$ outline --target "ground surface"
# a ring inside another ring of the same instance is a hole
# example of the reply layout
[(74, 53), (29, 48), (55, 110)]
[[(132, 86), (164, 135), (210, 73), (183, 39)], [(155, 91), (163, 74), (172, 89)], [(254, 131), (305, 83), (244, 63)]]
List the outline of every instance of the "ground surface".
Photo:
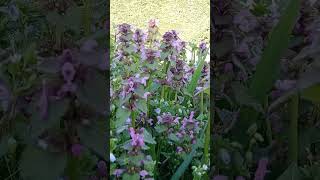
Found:
[[(141, 0), (111, 0), (111, 26), (122, 23), (128, 23), (136, 26), (140, 28), (145, 28), (149, 19), (155, 18), (160, 20), (160, 31), (162, 34), (166, 31), (174, 29), (180, 32), (180, 36), (183, 40), (188, 41), (194, 40), (199, 41), (205, 38), (209, 39), (210, 19), (210, 0)], [(111, 33), (114, 34), (114, 29), (112, 29)]]

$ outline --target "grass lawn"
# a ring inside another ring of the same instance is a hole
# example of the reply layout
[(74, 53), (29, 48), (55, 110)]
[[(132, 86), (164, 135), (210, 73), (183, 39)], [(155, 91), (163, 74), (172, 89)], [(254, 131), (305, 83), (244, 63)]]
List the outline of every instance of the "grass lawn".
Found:
[[(205, 41), (209, 41), (210, 19), (210, 0), (111, 0), (111, 25), (116, 25), (122, 23), (128, 23), (136, 26), (140, 28), (146, 29), (147, 23), (149, 19), (154, 18), (161, 20), (159, 25), (161, 34), (167, 31), (172, 29), (176, 30), (180, 33), (180, 37), (185, 41), (190, 41), (195, 40), (198, 42), (203, 39), (208, 39)], [(113, 35), (115, 31), (113, 27), (111, 32)]]

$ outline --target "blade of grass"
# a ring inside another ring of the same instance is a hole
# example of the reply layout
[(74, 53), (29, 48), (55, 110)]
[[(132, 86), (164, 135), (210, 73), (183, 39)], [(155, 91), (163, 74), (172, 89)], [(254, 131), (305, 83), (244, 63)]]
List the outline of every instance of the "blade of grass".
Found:
[[(256, 72), (253, 76), (249, 89), (249, 94), (253, 97), (257, 99), (259, 103), (263, 104), (270, 90), (279, 76), (280, 70), (280, 59), (284, 51), (288, 47), (289, 43), (289, 38), (292, 30), (296, 21), (299, 12), (300, 0), (289, 0), (286, 8), (283, 12), (281, 17), (278, 23), (274, 28), (269, 35), (268, 43), (262, 55), (261, 59), (256, 68)], [(232, 136), (241, 143), (247, 143), (249, 138), (246, 134), (242, 132), (242, 129), (246, 129), (253, 123), (257, 120), (259, 113), (256, 111), (248, 107), (249, 108), (243, 108), (240, 112), (240, 120), (236, 122), (235, 127), (231, 130), (233, 131)]]
[(207, 57), (208, 49), (203, 55), (199, 57), (199, 62), (197, 68), (194, 73), (191, 80), (190, 84), (189, 84), (187, 89), (189, 94), (193, 95), (194, 92), (198, 83), (198, 79), (199, 80), (201, 76), (201, 72), (204, 66), (206, 55)]
[(287, 7), (283, 13), (281, 17), (279, 22), (269, 35), (270, 39), (269, 38), (268, 44), (263, 53), (261, 59), (256, 68), (256, 71), (253, 77), (252, 82), (250, 88), (250, 93), (255, 97), (262, 103), (265, 98), (264, 98), (272, 87), (279, 76), (280, 70), (280, 59), (285, 49), (288, 48), (289, 43), (290, 35), (295, 24), (299, 13), (300, 0), (290, 0)]

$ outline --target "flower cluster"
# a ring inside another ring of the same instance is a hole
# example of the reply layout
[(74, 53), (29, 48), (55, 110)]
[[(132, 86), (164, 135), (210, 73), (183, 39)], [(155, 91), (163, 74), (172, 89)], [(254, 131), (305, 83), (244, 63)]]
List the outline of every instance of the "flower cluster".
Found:
[[(137, 47), (133, 44), (132, 39), (133, 41), (133, 33), (131, 25), (125, 23), (117, 26), (117, 32), (116, 39), (117, 45), (116, 50), (117, 48), (116, 56), (115, 60), (116, 59), (120, 61), (127, 60), (128, 56), (136, 49), (137, 50), (141, 47)], [(139, 40), (141, 39), (139, 38), (138, 38)], [(129, 61), (130, 63), (130, 58)]]
[[(157, 39), (158, 27), (158, 22), (155, 20), (150, 20), (147, 33), (140, 29), (132, 30), (130, 25), (124, 24), (118, 26), (117, 37), (114, 62), (112, 68), (112, 109), (112, 126), (116, 136), (114, 137), (121, 145), (112, 150), (117, 160), (112, 164), (111, 168), (112, 172), (116, 179), (126, 178), (145, 179), (149, 179), (161, 177), (170, 179), (169, 175), (162, 175), (167, 172), (160, 172), (154, 173), (154, 169), (159, 167), (160, 161), (167, 169), (171, 171), (177, 167), (187, 153), (191, 151), (192, 147), (199, 135), (200, 129), (206, 121), (207, 117), (203, 118), (203, 123), (194, 118), (196, 110), (196, 107), (192, 105), (191, 99), (184, 102), (184, 95), (187, 86), (190, 82), (198, 62), (190, 63), (185, 55), (187, 44), (179, 38), (177, 32), (173, 30), (165, 33), (160, 41)], [(192, 53), (204, 56), (207, 49), (206, 43), (202, 42), (199, 47), (195, 46)], [(202, 86), (209, 73), (208, 67), (205, 66), (197, 86)], [(124, 59), (129, 59), (130, 63), (122, 63)], [(119, 58), (119, 51), (123, 58)], [(163, 159), (165, 155), (167, 159)]]
[(161, 48), (161, 51), (166, 55), (164, 58), (169, 60), (171, 61), (175, 61), (185, 52), (186, 42), (182, 41), (178, 36), (177, 32), (175, 30), (171, 30), (171, 31), (165, 33), (163, 36)]
[(139, 148), (145, 145), (144, 142), (143, 136), (141, 132), (143, 132), (144, 129), (140, 129), (140, 133), (135, 132), (135, 131), (131, 126), (130, 129), (129, 128), (131, 139), (132, 139), (131, 142), (132, 147), (137, 148)]

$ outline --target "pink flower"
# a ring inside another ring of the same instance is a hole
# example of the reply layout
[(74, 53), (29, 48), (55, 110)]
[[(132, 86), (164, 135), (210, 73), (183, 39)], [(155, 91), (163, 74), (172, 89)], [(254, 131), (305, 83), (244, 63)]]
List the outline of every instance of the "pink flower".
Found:
[(62, 70), (62, 73), (63, 77), (66, 82), (71, 82), (74, 78), (76, 72), (74, 67), (73, 64), (69, 63), (71, 62), (67, 62), (63, 64), (62, 68), (61, 72)]
[(226, 65), (225, 63), (224, 69), (224, 73), (234, 72), (233, 71), (233, 64), (231, 63), (227, 63)]
[(264, 180), (264, 178), (267, 172), (268, 159), (267, 158), (263, 158), (259, 160), (258, 167), (255, 173), (255, 177), (254, 180)]
[(83, 147), (81, 144), (73, 144), (71, 148), (71, 150), (72, 154), (76, 157), (79, 157), (82, 153), (84, 148)]
[(105, 176), (107, 175), (107, 167), (105, 162), (103, 161), (99, 161), (97, 165), (98, 171), (100, 175), (104, 177)]
[(123, 175), (124, 169), (115, 169), (115, 172), (114, 170), (113, 175), (117, 176), (115, 177), (120, 177), (121, 175), (122, 173)]
[(228, 177), (226, 176), (220, 175), (216, 175), (218, 176), (214, 176), (213, 180), (228, 180)]
[(179, 146), (178, 146), (176, 150), (176, 152), (180, 153), (183, 152), (183, 148)]
[(149, 78), (150, 77), (143, 77), (142, 79), (141, 77), (140, 83), (144, 85), (145, 87), (146, 85), (146, 83)]
[(142, 178), (143, 178), (148, 175), (148, 172), (145, 170), (141, 170), (143, 171), (139, 171), (141, 172), (139, 173)]
[(139, 134), (135, 132), (134, 128), (130, 127), (129, 132), (130, 130), (130, 135), (132, 140), (131, 143), (131, 145), (136, 147), (140, 147), (144, 146), (144, 140), (143, 135)]
[(149, 92), (145, 92), (143, 96), (144, 99), (147, 99), (148, 96), (152, 94)]
[(159, 26), (159, 20), (157, 19), (151, 19), (151, 21), (150, 19), (148, 23), (149, 27), (150, 28), (154, 28)]

